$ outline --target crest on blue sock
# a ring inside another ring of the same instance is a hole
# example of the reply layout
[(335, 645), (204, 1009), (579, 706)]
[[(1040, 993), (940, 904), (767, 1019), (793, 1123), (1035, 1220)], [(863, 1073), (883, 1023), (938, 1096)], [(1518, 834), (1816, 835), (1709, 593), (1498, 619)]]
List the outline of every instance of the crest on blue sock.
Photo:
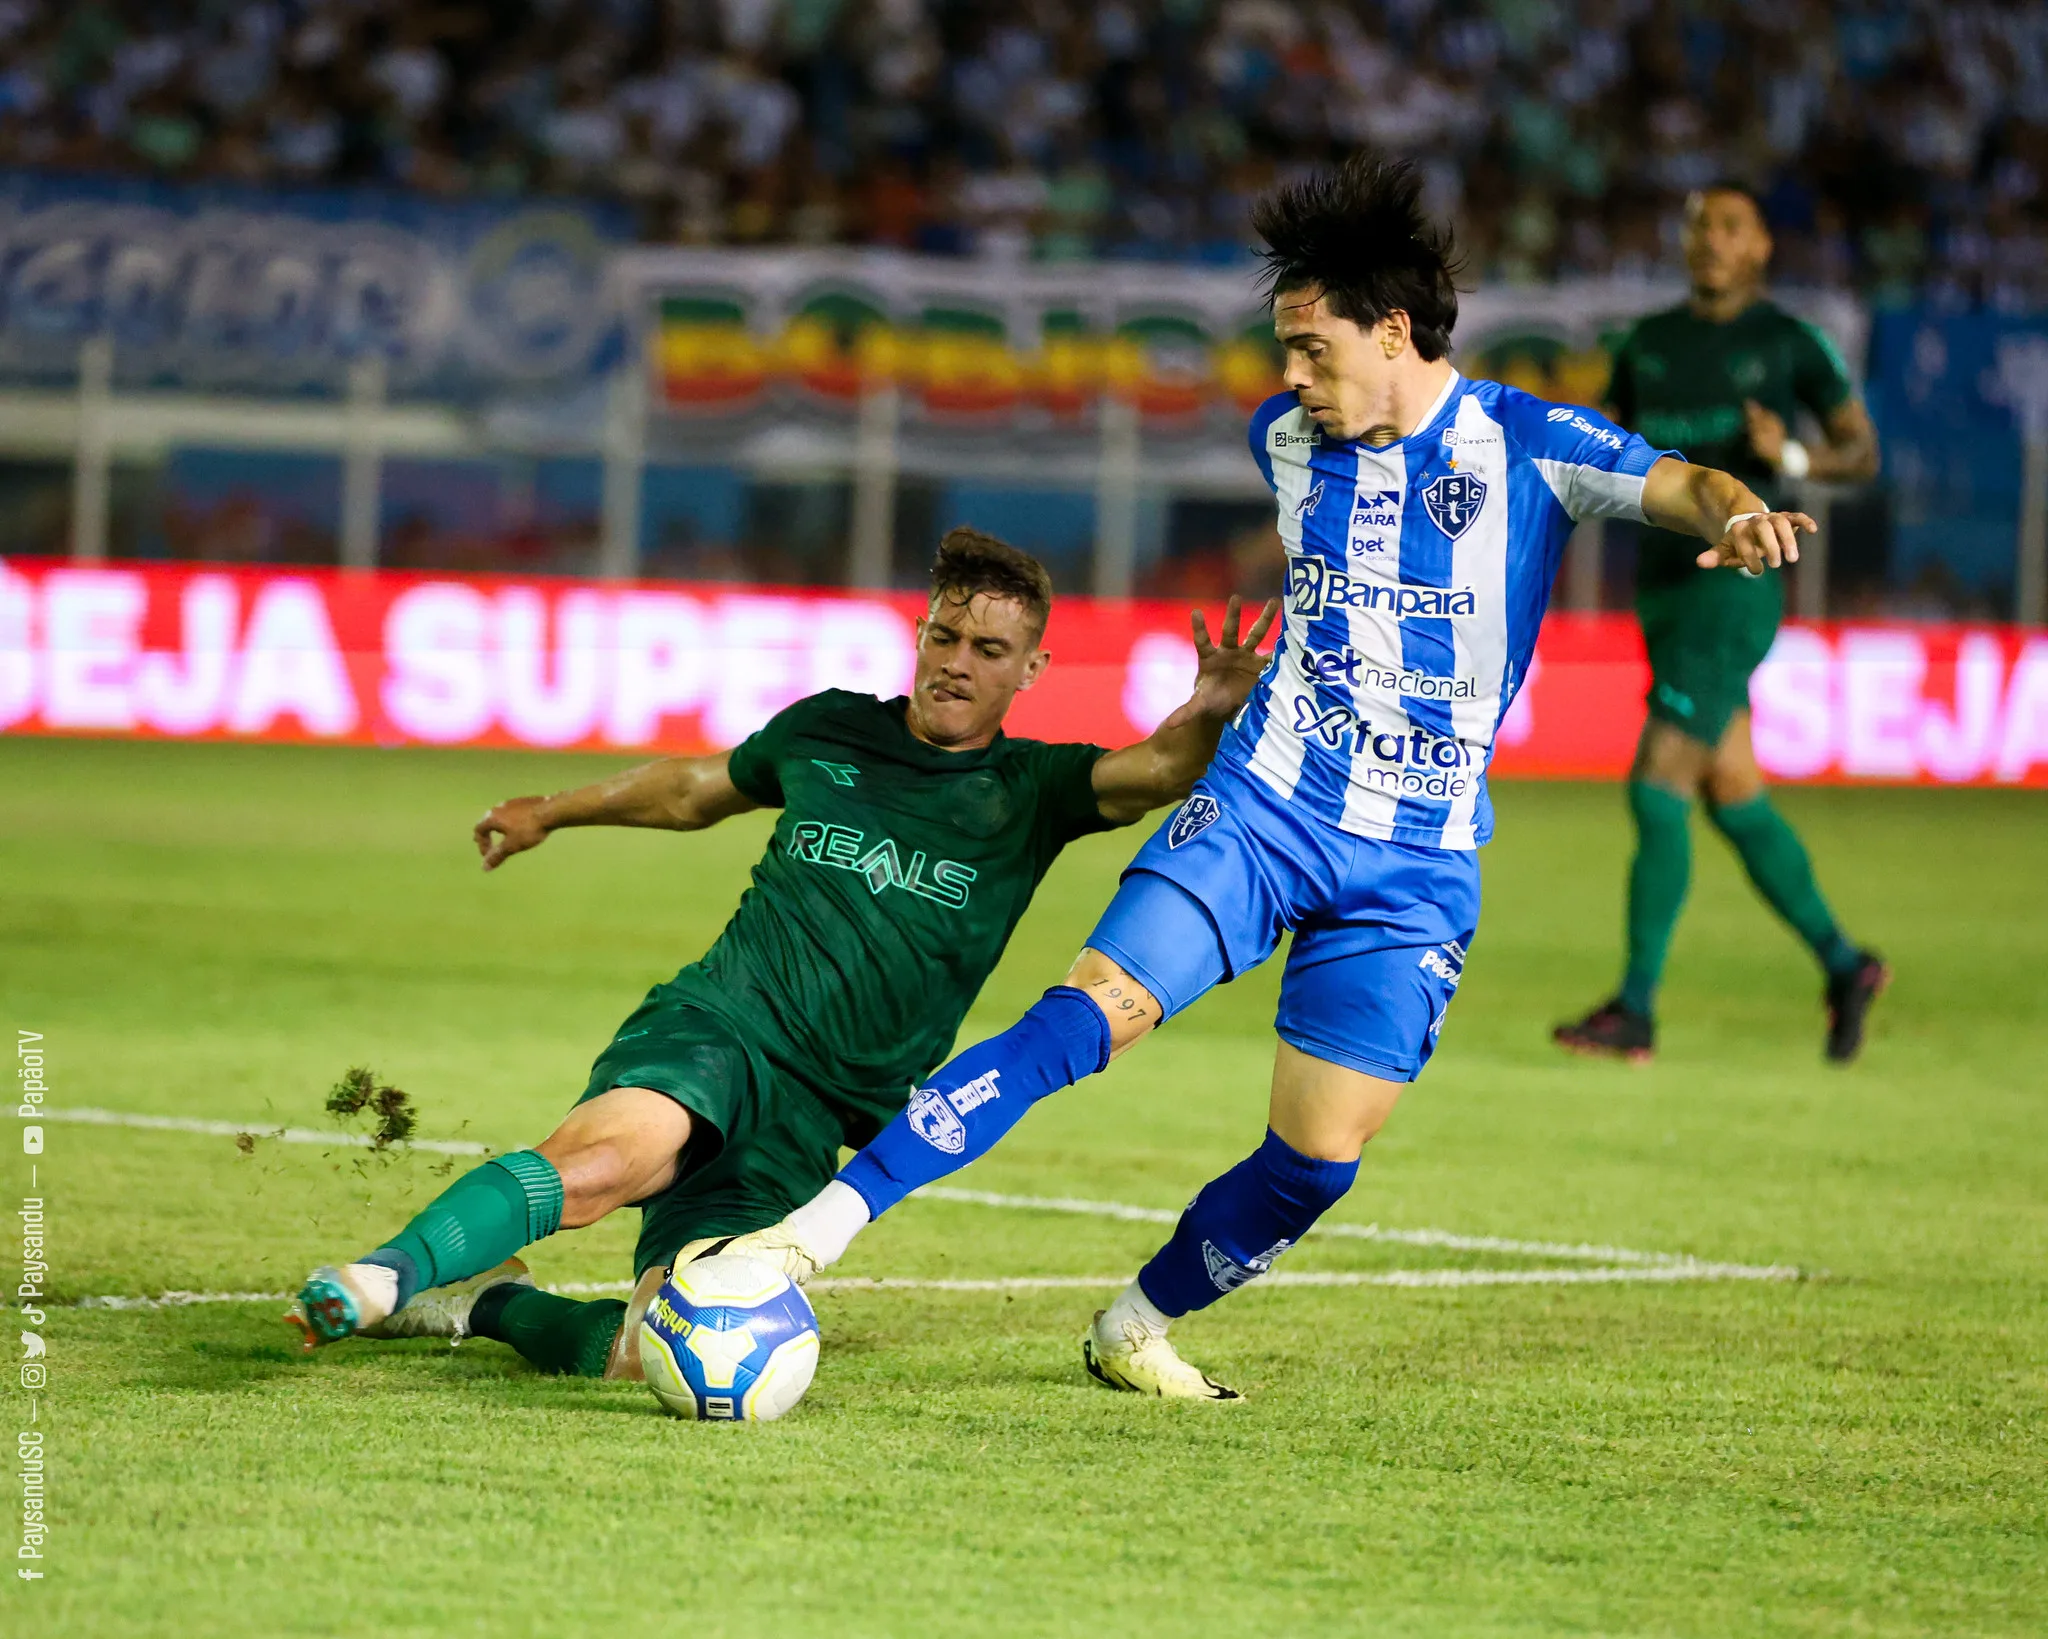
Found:
[(1277, 1258), (1294, 1243), (1284, 1237), (1266, 1251), (1245, 1261), (1239, 1261), (1217, 1247), (1213, 1241), (1204, 1240), (1202, 1247), (1204, 1263), (1212, 1283), (1219, 1292), (1227, 1293), (1235, 1290), (1266, 1272)]
[(906, 1116), (912, 1128), (920, 1138), (946, 1154), (962, 1154), (966, 1143), (966, 1129), (959, 1116), (943, 1094), (935, 1087), (925, 1087), (916, 1090), (906, 1109)]

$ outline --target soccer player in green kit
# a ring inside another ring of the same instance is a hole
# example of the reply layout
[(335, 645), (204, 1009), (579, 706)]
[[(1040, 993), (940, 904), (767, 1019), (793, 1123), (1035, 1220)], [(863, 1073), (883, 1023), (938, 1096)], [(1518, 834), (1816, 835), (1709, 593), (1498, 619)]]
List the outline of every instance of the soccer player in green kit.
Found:
[[(1255, 683), (1274, 605), (1239, 640), (1237, 599), (1231, 600), (1217, 645), (1194, 615), (1197, 679), (1193, 695), (1147, 739), (1123, 750), (1005, 738), (1000, 726), (1015, 696), (1043, 673), (1051, 582), (1037, 561), (980, 531), (955, 529), (940, 544), (907, 699), (828, 691), (796, 702), (728, 754), (659, 760), (584, 789), (500, 803), (474, 829), (487, 871), (567, 825), (616, 824), (695, 830), (762, 806), (783, 812), (732, 920), (708, 953), (650, 992), (598, 1058), (576, 1107), (538, 1147), (497, 1157), (459, 1179), (388, 1242), (352, 1263), (315, 1270), (288, 1315), (309, 1349), (348, 1337), (496, 1337), (547, 1371), (638, 1378), (635, 1322), (673, 1259), (702, 1255), (807, 1203), (834, 1175), (841, 1145), (862, 1145), (904, 1107), (911, 1087), (950, 1052), (957, 1029), (1052, 861), (1068, 842), (1184, 799)], [(515, 1253), (559, 1229), (585, 1226), (628, 1204), (642, 1207), (633, 1301), (580, 1302), (536, 1290)]]
[[(1826, 974), (1827, 1058), (1846, 1063), (1860, 1050), (1868, 1008), (1891, 977), (1883, 960), (1847, 939), (1826, 906), (1802, 842), (1769, 800), (1751, 743), (1748, 680), (1772, 644), (1784, 609), (1782, 579), (1705, 572), (1695, 567), (1696, 540), (1645, 528), (1639, 549), (1637, 606), (1652, 672), (1648, 711), (1627, 790), (1638, 842), (1628, 881), (1627, 968), (1619, 993), (1581, 1020), (1556, 1027), (1553, 1039), (1575, 1051), (1646, 1061), (1654, 1051), (1654, 1001), (1669, 943), (1690, 883), (1690, 808), (1703, 797), (1710, 818), (1737, 852), (1757, 890), (1813, 951)], [(1763, 297), (1763, 283), (1772, 245), (1760, 205), (1746, 188), (1714, 185), (1688, 200), (1684, 245), (1691, 285), (1689, 302), (1641, 319), (1616, 353), (1608, 414), (1655, 445), (1679, 448), (1691, 462), (1730, 471), (1775, 504), (1783, 479), (1865, 480), (1879, 468), (1876, 435), (1838, 354), (1820, 333)], [(1818, 418), (1826, 442), (1810, 448), (1788, 435), (1788, 426), (1801, 406)]]

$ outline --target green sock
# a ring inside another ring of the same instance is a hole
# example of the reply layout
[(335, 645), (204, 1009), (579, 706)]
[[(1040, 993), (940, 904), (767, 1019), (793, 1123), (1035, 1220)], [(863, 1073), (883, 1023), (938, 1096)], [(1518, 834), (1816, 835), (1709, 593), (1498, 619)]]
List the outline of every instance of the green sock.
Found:
[(531, 1363), (548, 1373), (593, 1377), (601, 1377), (628, 1306), (615, 1298), (582, 1302), (525, 1286), (509, 1284), (493, 1287), (478, 1298), (469, 1323), (474, 1334), (506, 1342)]
[(564, 1198), (561, 1177), (552, 1164), (535, 1151), (522, 1151), (495, 1158), (465, 1174), (420, 1212), (398, 1235), (361, 1261), (392, 1267), (399, 1278), (399, 1308), (418, 1290), (465, 1279), (491, 1269), (526, 1246), (547, 1237), (559, 1227)]
[(1790, 825), (1777, 812), (1766, 793), (1743, 804), (1711, 809), (1711, 818), (1737, 852), (1753, 884), (1770, 905), (1808, 945), (1831, 976), (1853, 971), (1861, 954), (1842, 934), (1817, 886), (1807, 851)]
[(1630, 1010), (1649, 1017), (1670, 943), (1689, 885), (1690, 865), (1689, 800), (1660, 786), (1632, 779), (1626, 789), (1637, 832), (1637, 845), (1629, 876), (1626, 926), (1628, 955), (1620, 999)]

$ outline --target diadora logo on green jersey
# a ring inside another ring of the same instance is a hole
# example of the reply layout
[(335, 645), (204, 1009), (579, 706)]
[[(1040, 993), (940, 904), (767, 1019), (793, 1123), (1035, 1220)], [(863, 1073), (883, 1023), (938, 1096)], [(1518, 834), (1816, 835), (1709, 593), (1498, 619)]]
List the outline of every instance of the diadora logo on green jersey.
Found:
[(850, 827), (803, 821), (793, 828), (790, 841), (791, 855), (807, 862), (854, 872), (864, 877), (872, 893), (877, 895), (894, 886), (956, 910), (968, 903), (970, 887), (978, 874), (974, 868), (947, 859), (927, 865), (927, 854), (912, 850), (906, 867), (895, 839), (885, 837), (868, 847), (862, 831)]
[(825, 771), (835, 785), (845, 787), (852, 787), (859, 772), (858, 766), (813, 758), (812, 764)]

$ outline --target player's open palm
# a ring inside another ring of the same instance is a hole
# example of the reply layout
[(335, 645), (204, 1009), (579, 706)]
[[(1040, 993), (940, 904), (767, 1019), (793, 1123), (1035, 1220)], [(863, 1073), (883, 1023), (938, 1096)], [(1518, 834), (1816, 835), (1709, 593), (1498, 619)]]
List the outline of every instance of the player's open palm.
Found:
[(1219, 641), (1212, 642), (1204, 615), (1198, 608), (1192, 615), (1192, 633), (1198, 661), (1196, 683), (1190, 698), (1164, 721), (1162, 728), (1172, 728), (1199, 716), (1227, 718), (1235, 715), (1249, 697), (1266, 662), (1258, 651), (1279, 613), (1279, 600), (1269, 600), (1252, 626), (1240, 639), (1241, 599), (1233, 594), (1227, 604)]
[(541, 810), (544, 799), (537, 796), (524, 796), (507, 800), (490, 809), (473, 827), (473, 836), (486, 871), (493, 870), (511, 856), (539, 845), (548, 836), (548, 829), (542, 821)]

